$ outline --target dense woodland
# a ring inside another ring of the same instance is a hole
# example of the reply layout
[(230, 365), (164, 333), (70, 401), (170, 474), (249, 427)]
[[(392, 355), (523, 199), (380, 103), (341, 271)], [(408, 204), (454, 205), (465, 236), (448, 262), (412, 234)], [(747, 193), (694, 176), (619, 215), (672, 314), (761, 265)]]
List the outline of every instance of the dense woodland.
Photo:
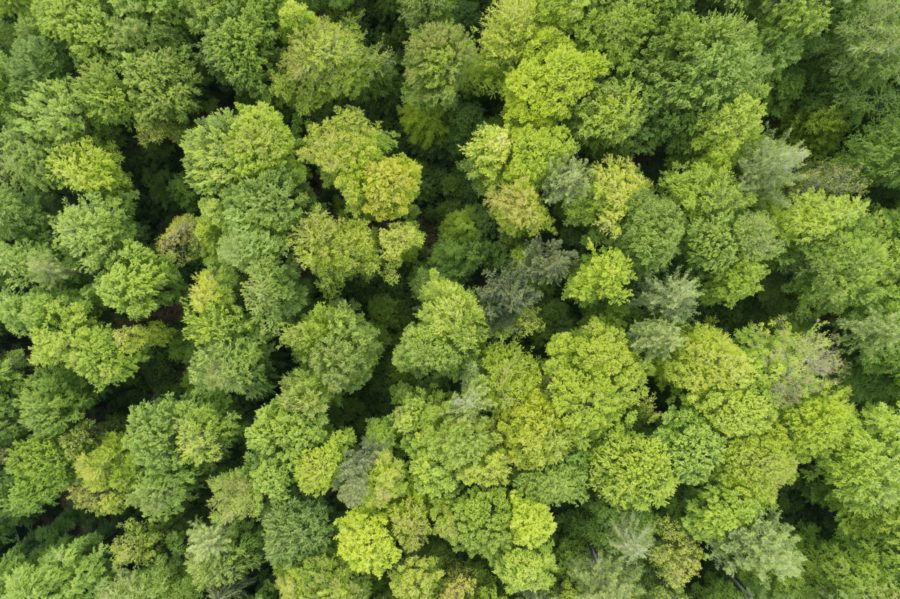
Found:
[(895, 599), (900, 596), (900, 176), (900, 1), (888, 0), (309, 0), (0, 0), (0, 596), (11, 598), (560, 599), (699, 598)]

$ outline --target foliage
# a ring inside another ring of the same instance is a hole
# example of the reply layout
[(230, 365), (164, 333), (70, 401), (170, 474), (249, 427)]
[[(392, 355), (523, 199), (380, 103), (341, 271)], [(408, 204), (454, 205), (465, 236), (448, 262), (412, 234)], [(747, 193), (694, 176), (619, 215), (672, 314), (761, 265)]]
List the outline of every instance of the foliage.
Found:
[(900, 415), (900, 208), (900, 4), (892, 0), (766, 2), (758, 0), (6, 0), (0, 14), (0, 597), (332, 599), (593, 599), (703, 597), (900, 597)]

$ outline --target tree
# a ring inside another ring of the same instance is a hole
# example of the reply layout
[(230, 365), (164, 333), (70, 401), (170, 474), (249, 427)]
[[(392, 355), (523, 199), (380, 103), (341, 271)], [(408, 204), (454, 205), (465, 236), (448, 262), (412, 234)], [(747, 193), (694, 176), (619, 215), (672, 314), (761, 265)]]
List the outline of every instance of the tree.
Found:
[(571, 118), (575, 107), (581, 99), (591, 92), (595, 80), (608, 74), (611, 65), (604, 55), (598, 52), (581, 52), (572, 41), (545, 48), (525, 57), (515, 68), (507, 73), (504, 81), (502, 93), (504, 100), (504, 118), (515, 123), (551, 124), (565, 121)]
[(440, 276), (437, 271), (431, 270), (417, 293), (421, 306), (416, 313), (417, 322), (407, 326), (393, 352), (392, 362), (397, 369), (418, 378), (430, 375), (458, 379), (466, 362), (474, 358), (476, 353), (487, 339), (487, 325), (483, 310), (478, 304), (476, 296), (461, 285)]
[(367, 46), (364, 42), (364, 33), (359, 27), (349, 23), (337, 22), (316, 15), (304, 5), (291, 0), (278, 10), (280, 28), (287, 41), (272, 75), (271, 93), (291, 107), (297, 116), (302, 118), (314, 113), (331, 103), (343, 100), (355, 101), (371, 90), (377, 89), (375, 85), (390, 75), (393, 68), (393, 58), (390, 53), (376, 46)]
[(333, 297), (342, 289), (348, 280), (355, 278), (369, 279), (379, 272), (379, 262), (375, 236), (365, 221), (356, 218), (334, 217), (321, 207), (317, 206), (309, 213), (300, 219), (294, 233), (292, 244), (295, 256), (300, 265), (311, 272), (317, 279), (317, 286), (326, 297)]
[(177, 296), (181, 282), (181, 278), (174, 264), (157, 254), (150, 248), (137, 242), (130, 241), (114, 254), (107, 269), (96, 279), (95, 288), (97, 295), (105, 305), (125, 315), (132, 320), (139, 320), (147, 317), (159, 307), (173, 302)]
[(663, 416), (661, 425), (654, 434), (666, 444), (671, 460), (673, 472), (681, 483), (691, 485), (701, 485), (708, 481), (724, 459), (726, 446), (726, 439), (714, 430), (700, 414), (689, 408), (671, 408)]
[(68, 189), (77, 194), (104, 193), (113, 194), (127, 192), (131, 187), (131, 182), (121, 166), (122, 156), (116, 152), (100, 147), (89, 137), (83, 137), (77, 141), (54, 146), (46, 158), (47, 168), (56, 186)]
[(378, 243), (382, 262), (381, 275), (382, 279), (390, 285), (396, 285), (401, 280), (400, 270), (404, 264), (415, 260), (416, 256), (425, 244), (425, 235), (415, 223), (407, 221), (391, 223), (386, 227), (378, 229)]
[(362, 192), (365, 199), (361, 208), (363, 214), (376, 221), (384, 221), (402, 218), (409, 214), (411, 206), (419, 192), (422, 166), (402, 153), (370, 163), (365, 172)]
[(108, 574), (108, 566), (106, 562), (106, 548), (100, 541), (100, 535), (94, 533), (83, 535), (68, 542), (62, 541), (52, 545), (33, 561), (25, 561), (12, 565), (5, 573), (3, 579), (4, 593), (12, 598), (21, 599), (37, 596), (89, 596), (93, 594), (98, 584), (102, 583)]
[(442, 20), (433, 20), (422, 24), (411, 30), (403, 55), (403, 81), (401, 93), (402, 106), (424, 111), (432, 111), (441, 116), (457, 105), (460, 95), (471, 87), (474, 76), (477, 53), (475, 44), (461, 24)]
[(664, 505), (674, 493), (678, 483), (673, 473), (667, 446), (656, 438), (614, 429), (601, 442), (592, 453), (590, 460), (590, 487), (612, 506), (621, 509), (647, 510)]
[(377, 327), (368, 322), (344, 300), (331, 304), (317, 303), (304, 317), (301, 321), (285, 329), (281, 336), (281, 343), (290, 348), (296, 361), (329, 393), (336, 395), (357, 391), (367, 382), (383, 350)]
[(554, 412), (561, 418), (575, 445), (584, 450), (604, 432), (614, 427), (627, 410), (639, 404), (647, 395), (646, 376), (636, 357), (629, 350), (625, 332), (594, 317), (579, 328), (553, 335), (545, 348), (548, 358), (543, 367), (544, 373), (549, 379), (546, 387), (551, 399)]
[(488, 212), (495, 220), (500, 231), (513, 238), (534, 237), (543, 231), (552, 229), (553, 221), (546, 207), (541, 203), (537, 191), (525, 178), (487, 190), (483, 201)]
[(325, 553), (331, 544), (334, 529), (329, 519), (328, 506), (321, 500), (292, 498), (288, 501), (273, 504), (264, 511), (261, 518), (263, 533), (263, 548), (267, 562), (274, 568), (281, 570), (301, 564), (306, 558)]
[(778, 513), (772, 513), (758, 519), (752, 525), (731, 531), (724, 539), (712, 545), (711, 558), (730, 577), (742, 572), (755, 576), (767, 588), (774, 581), (782, 582), (787, 579), (799, 577), (806, 559), (797, 546), (800, 540), (790, 525), (781, 521)]
[(625, 154), (641, 148), (636, 146), (635, 141), (650, 114), (644, 96), (644, 87), (641, 82), (630, 76), (619, 77), (612, 76), (596, 84), (588, 95), (581, 99), (575, 108), (572, 125), (574, 136), (596, 156), (610, 151)]
[(203, 9), (195, 6), (197, 24), (196, 31), (203, 36), (200, 43), (200, 59), (220, 80), (234, 88), (239, 97), (254, 99), (267, 96), (266, 85), (270, 67), (275, 60), (277, 35), (276, 29), (277, 5), (269, 0), (257, 0), (249, 3), (223, 3), (228, 7), (217, 10), (210, 10), (208, 16)]
[(656, 523), (656, 534), (660, 542), (653, 546), (650, 550), (648, 558), (656, 573), (670, 589), (677, 591), (684, 588), (700, 571), (702, 566), (701, 561), (705, 556), (703, 549), (687, 535), (683, 528), (669, 518), (663, 518)]
[[(371, 122), (360, 108), (348, 106), (334, 108), (334, 114), (318, 123), (308, 125), (306, 135), (297, 154), (302, 161), (317, 166), (324, 186), (338, 189), (344, 198), (347, 210), (353, 215), (358, 215), (364, 201), (363, 188), (366, 184), (367, 170), (373, 165), (397, 149), (397, 134), (382, 130), (381, 122)], [(403, 168), (415, 170), (410, 164), (399, 159)], [(397, 166), (395, 162), (387, 162), (387, 166)], [(408, 185), (410, 189), (416, 186)]]
[(133, 204), (131, 196), (120, 197), (89, 194), (80, 198), (77, 203), (68, 204), (54, 218), (52, 224), (54, 232), (54, 246), (75, 260), (81, 270), (93, 274), (101, 270), (109, 257), (135, 235), (135, 225), (132, 217)]
[(182, 45), (149, 49), (126, 54), (121, 62), (121, 75), (127, 100), (132, 110), (134, 128), (138, 139), (143, 145), (159, 143), (166, 140), (177, 141), (190, 119), (199, 109), (200, 75), (197, 69), (196, 59), (189, 46)]
[(548, 506), (523, 497), (515, 493), (510, 493), (511, 511), (510, 529), (512, 533), (512, 541), (516, 545), (530, 549), (536, 549), (547, 541), (552, 535), (556, 528), (556, 524)]
[(621, 224), (622, 234), (616, 242), (634, 263), (636, 270), (646, 273), (656, 273), (665, 269), (680, 252), (680, 247), (685, 231), (685, 216), (681, 208), (668, 197), (659, 195), (648, 190), (637, 192), (629, 204)]
[(608, 248), (592, 254), (588, 260), (582, 264), (568, 280), (563, 290), (562, 298), (575, 300), (580, 306), (587, 307), (604, 300), (611, 305), (620, 305), (625, 303), (632, 297), (632, 291), (627, 287), (635, 278), (630, 259), (618, 248)]
[(19, 422), (34, 435), (39, 438), (51, 439), (60, 435), (83, 418), (87, 410), (93, 406), (99, 399), (87, 383), (64, 368), (52, 367), (48, 368), (36, 368), (32, 374), (26, 378), (18, 394), (12, 401), (18, 412)]
[(204, 270), (197, 274), (188, 294), (183, 320), (185, 324), (184, 338), (195, 346), (188, 367), (188, 377), (196, 385), (211, 389), (259, 398), (270, 390), (267, 368), (267, 361), (269, 350), (258, 336), (250, 334), (251, 323), (239, 305), (233, 289), (225, 281), (221, 281), (209, 270)]
[(287, 599), (303, 599), (310, 596), (327, 595), (336, 599), (351, 599), (371, 595), (372, 586), (370, 577), (357, 574), (339, 557), (327, 554), (314, 556), (304, 560), (300, 566), (280, 571), (276, 574), (276, 586), (280, 594)]
[(44, 507), (54, 502), (68, 486), (71, 475), (69, 465), (56, 440), (46, 440), (39, 437), (31, 436), (23, 440), (15, 441), (9, 449), (3, 465), (3, 476), (6, 480), (2, 501), (3, 510), (8, 516), (19, 517), (30, 516), (41, 512)]
[(288, 169), (300, 173), (299, 166), (294, 161), (295, 142), (280, 113), (267, 103), (259, 102), (255, 104), (236, 104), (236, 110), (223, 108), (198, 120), (194, 127), (186, 131), (180, 142), (184, 155), (183, 162), (186, 182), (201, 196), (213, 196), (235, 184), (270, 170)]
[(713, 13), (702, 16), (689, 12), (680, 12), (670, 20), (660, 35), (650, 37), (637, 68), (640, 79), (646, 84), (647, 97), (651, 115), (644, 129), (653, 146), (676, 137), (687, 139), (700, 116), (705, 111), (714, 110), (743, 93), (755, 98), (762, 98), (768, 92), (766, 80), (771, 71), (771, 60), (764, 54), (756, 27), (740, 15)]
[(352, 510), (343, 516), (335, 520), (337, 548), (337, 554), (349, 565), (350, 569), (358, 573), (370, 574), (380, 579), (386, 571), (399, 561), (402, 553), (396, 545), (387, 528), (388, 518), (382, 514), (370, 514), (360, 511)]
[(196, 520), (187, 531), (187, 546), (185, 550), (185, 569), (196, 588), (211, 591), (225, 587), (239, 581), (259, 566), (262, 560), (261, 541), (259, 534), (246, 523), (240, 523), (228, 525), (210, 525)]

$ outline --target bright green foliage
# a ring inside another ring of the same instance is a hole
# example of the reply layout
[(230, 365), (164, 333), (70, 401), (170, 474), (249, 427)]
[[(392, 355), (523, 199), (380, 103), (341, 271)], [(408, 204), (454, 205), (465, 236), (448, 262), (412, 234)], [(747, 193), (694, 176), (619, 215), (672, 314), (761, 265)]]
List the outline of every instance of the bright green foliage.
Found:
[(900, 501), (897, 485), (897, 448), (895, 431), (899, 417), (896, 408), (880, 403), (866, 407), (862, 414), (862, 422), (851, 427), (841, 449), (835, 450), (829, 458), (823, 461), (821, 468), (831, 488), (830, 496), (846, 514), (867, 517), (877, 517), (887, 509), (895, 509)]
[(277, 572), (275, 585), (283, 599), (306, 599), (312, 597), (332, 597), (336, 599), (354, 599), (358, 597), (368, 597), (371, 593), (371, 579), (354, 573), (340, 558), (328, 555), (317, 555), (303, 561), (300, 566)]
[(662, 518), (657, 523), (655, 532), (660, 541), (650, 549), (648, 559), (657, 575), (670, 589), (677, 591), (684, 588), (686, 584), (700, 572), (705, 553), (698, 543), (697, 545), (679, 525), (668, 518)]
[(637, 165), (627, 158), (609, 155), (593, 167), (593, 193), (587, 196), (566, 198), (563, 203), (565, 223), (574, 226), (596, 226), (605, 233), (617, 238), (621, 232), (619, 222), (627, 211), (631, 197), (640, 191), (649, 187), (649, 182), (641, 173)]
[(359, 219), (331, 216), (322, 207), (318, 207), (299, 221), (292, 242), (295, 257), (302, 267), (310, 271), (317, 278), (317, 285), (323, 294), (330, 297), (336, 295), (350, 279), (356, 278), (369, 279), (379, 271), (379, 263), (375, 237), (366, 222)]
[(555, 414), (561, 418), (565, 428), (579, 446), (586, 446), (588, 442), (615, 425), (625, 412), (640, 403), (647, 395), (646, 376), (636, 357), (629, 351), (625, 331), (593, 318), (584, 325), (572, 331), (561, 332), (552, 337), (546, 348), (548, 357), (543, 370), (548, 379), (547, 388)]
[(86, 127), (81, 112), (81, 108), (71, 94), (69, 79), (52, 79), (39, 82), (27, 92), (20, 102), (13, 103), (3, 120), (6, 125), (0, 135), (0, 168), (13, 186), (25, 189), (45, 190), (51, 188), (51, 176), (46, 164), (46, 158), (54, 146), (78, 140), (84, 135)]
[(770, 272), (770, 262), (784, 252), (784, 246), (780, 238), (780, 231), (767, 212), (750, 209), (757, 199), (743, 192), (733, 175), (722, 167), (706, 162), (695, 162), (687, 169), (665, 173), (661, 184), (682, 207), (688, 216), (684, 240), (687, 266), (701, 274), (705, 290), (705, 303), (722, 303), (729, 306), (761, 290), (764, 277)]
[(286, 329), (281, 336), (281, 343), (292, 350), (295, 360), (327, 391), (336, 395), (358, 391), (367, 381), (384, 348), (378, 339), (378, 329), (368, 322), (344, 300), (332, 304), (318, 303), (296, 324)]
[(808, 397), (828, 391), (832, 387), (843, 364), (831, 338), (819, 327), (814, 327), (804, 332), (796, 332), (782, 320), (765, 325), (761, 323), (750, 325), (735, 332), (735, 336), (761, 368), (775, 397), (784, 405), (793, 405)]
[(514, 69), (506, 75), (502, 92), (505, 103), (504, 118), (519, 123), (552, 123), (565, 121), (571, 118), (575, 105), (591, 91), (594, 80), (609, 73), (609, 61), (599, 52), (581, 52), (570, 42), (546, 48), (526, 58)]
[(467, 361), (473, 359), (476, 353), (487, 339), (487, 325), (484, 314), (474, 295), (459, 284), (444, 278), (432, 270), (417, 293), (421, 306), (416, 313), (416, 322), (407, 326), (393, 352), (392, 361), (397, 370), (419, 377), (434, 375), (456, 379)]
[(122, 169), (121, 164), (122, 156), (97, 146), (91, 138), (85, 137), (77, 141), (56, 146), (50, 152), (46, 160), (47, 168), (57, 185), (78, 194), (97, 193), (120, 193), (129, 189), (131, 185), (128, 177)]
[(687, 408), (671, 409), (663, 415), (661, 427), (657, 430), (657, 437), (666, 444), (675, 476), (682, 483), (690, 485), (699, 485), (707, 482), (724, 458), (726, 443), (725, 438), (712, 429), (708, 422), (694, 410)]
[(393, 58), (389, 53), (376, 46), (365, 46), (363, 30), (351, 23), (337, 22), (316, 15), (303, 5), (291, 0), (279, 8), (279, 21), (288, 42), (278, 59), (277, 68), (272, 76), (271, 93), (291, 107), (298, 116), (305, 117), (336, 101), (358, 99), (388, 74), (392, 67)]
[(900, 365), (900, 165), (900, 5), (894, 0), (713, 0), (6, 0), (0, 12), (0, 596), (20, 598), (323, 599), (626, 599), (703, 597), (900, 598), (900, 495), (898, 461)]
[(438, 504), (432, 511), (435, 533), (449, 542), (452, 548), (457, 551), (465, 551), (471, 555), (479, 555), (490, 560), (496, 559), (512, 542), (512, 534), (510, 530), (511, 505), (504, 491), (500, 489), (484, 490), (470, 489), (463, 496), (450, 501)]
[(470, 140), (460, 148), (464, 159), (459, 165), (478, 192), (482, 193), (504, 182), (514, 183), (521, 179), (526, 179), (535, 186), (539, 186), (549, 171), (550, 165), (559, 160), (571, 158), (578, 149), (567, 128), (560, 126), (535, 126), (530, 124), (508, 128), (490, 124), (482, 124), (473, 133)]
[(546, 545), (537, 550), (532, 550), (516, 547), (503, 554), (494, 570), (507, 592), (512, 593), (517, 593), (525, 591), (540, 591), (550, 589), (556, 580), (554, 575), (557, 569), (555, 558), (549, 546)]
[(54, 245), (64, 253), (76, 260), (82, 270), (91, 273), (99, 272), (108, 258), (135, 234), (135, 226), (132, 217), (132, 203), (129, 198), (91, 194), (81, 197), (77, 203), (67, 205), (55, 217), (52, 223), (54, 231)]
[(69, 466), (57, 443), (32, 436), (13, 443), (5, 457), (3, 468), (3, 474), (6, 481), (2, 502), (3, 513), (15, 517), (28, 516), (38, 513), (46, 506), (54, 502), (67, 487), (70, 476)]
[(574, 112), (573, 132), (576, 138), (596, 154), (610, 150), (618, 152), (630, 150), (633, 146), (632, 139), (638, 136), (641, 129), (648, 117), (648, 111), (644, 97), (642, 84), (633, 77), (611, 77), (595, 85), (591, 93), (580, 100)]
[(189, 291), (183, 319), (185, 323), (185, 339), (194, 344), (195, 348), (190, 358), (188, 377), (197, 384), (203, 384), (206, 388), (254, 397), (266, 392), (270, 388), (264, 362), (269, 351), (257, 337), (247, 335), (251, 323), (237, 303), (234, 291), (223, 281), (217, 280), (211, 271), (205, 270), (198, 273)]
[(730, 166), (736, 157), (744, 147), (757, 141), (762, 136), (762, 119), (765, 113), (765, 107), (759, 99), (743, 93), (732, 101), (722, 105), (719, 109), (701, 116), (697, 124), (700, 135), (690, 140), (690, 153), (702, 160), (721, 165)]
[(390, 573), (390, 588), (393, 596), (399, 599), (414, 599), (421, 596), (441, 596), (442, 583), (447, 573), (441, 567), (438, 558), (431, 556), (409, 556)]
[(391, 223), (386, 227), (378, 230), (378, 242), (382, 263), (381, 275), (383, 280), (390, 285), (396, 285), (400, 280), (400, 269), (406, 263), (413, 261), (425, 242), (425, 235), (414, 222), (405, 221), (401, 222)]
[(608, 302), (611, 306), (625, 304), (632, 296), (632, 291), (628, 286), (635, 278), (631, 261), (622, 251), (616, 248), (608, 248), (594, 254), (576, 270), (566, 283), (561, 296), (565, 299), (572, 299), (582, 306), (587, 307), (602, 301)]
[(770, 427), (776, 415), (776, 405), (768, 390), (761, 384), (760, 375), (747, 354), (724, 332), (708, 325), (698, 325), (686, 334), (684, 345), (662, 367), (662, 376), (671, 386), (684, 390), (683, 401), (694, 408), (707, 419), (717, 431), (729, 437), (758, 433)]
[[(345, 449), (356, 440), (351, 430), (348, 438), (335, 432), (330, 439), (326, 413), (332, 398), (305, 372), (298, 370), (287, 373), (280, 382), (281, 392), (270, 402), (257, 409), (253, 423), (244, 430), (250, 476), (257, 492), (278, 500), (288, 500), (293, 467), (308, 466), (316, 476), (315, 480), (325, 477), (324, 484), (308, 485), (307, 476), (297, 476), (306, 472), (302, 469), (296, 473), (300, 487), (306, 494), (322, 494), (330, 487), (331, 479)], [(313, 453), (323, 453), (332, 459), (326, 461)]]
[(742, 525), (749, 525), (758, 517), (776, 506), (779, 491), (782, 486), (792, 483), (797, 478), (797, 462), (790, 439), (782, 428), (777, 427), (767, 433), (729, 442), (721, 468), (713, 475), (712, 484), (707, 486), (694, 498), (689, 501), (682, 521), (685, 528), (694, 539), (707, 541), (717, 539)]
[(295, 143), (290, 131), (283, 123), (283, 117), (267, 103), (250, 104), (236, 104), (236, 110), (222, 109), (198, 120), (197, 125), (186, 132), (180, 144), (184, 152), (183, 162), (187, 183), (200, 195), (213, 195), (246, 178), (251, 178), (267, 170), (290, 167)]
[(224, 525), (246, 518), (258, 518), (263, 510), (263, 496), (254, 489), (253, 482), (245, 468), (239, 468), (223, 472), (208, 480), (208, 485), (212, 494), (208, 502), (211, 523)]
[(362, 511), (352, 510), (345, 515), (335, 520), (337, 548), (337, 553), (349, 566), (354, 572), (372, 575), (379, 578), (401, 558), (401, 551), (396, 545), (387, 528), (388, 518), (382, 514), (368, 514)]
[(511, 493), (510, 500), (512, 511), (510, 526), (512, 534), (512, 540), (514, 544), (534, 550), (547, 541), (556, 529), (556, 524), (548, 506), (520, 496), (515, 493)]
[(533, 237), (552, 227), (552, 220), (546, 207), (541, 203), (537, 191), (526, 179), (521, 179), (514, 182), (504, 184), (488, 190), (485, 196), (484, 203), (488, 212), (495, 220), (500, 231), (511, 237)]
[(421, 165), (403, 154), (398, 154), (370, 163), (366, 169), (362, 192), (365, 199), (361, 209), (363, 213), (376, 221), (383, 221), (401, 218), (408, 215), (412, 204), (419, 192), (422, 169)]
[[(324, 186), (338, 189), (345, 200), (347, 210), (354, 215), (360, 215), (364, 201), (369, 203), (367, 213), (373, 214), (401, 210), (403, 205), (411, 203), (418, 191), (418, 171), (411, 161), (398, 157), (380, 166), (376, 164), (397, 148), (396, 133), (383, 131), (380, 122), (371, 122), (360, 108), (353, 107), (337, 107), (332, 115), (319, 123), (310, 124), (298, 154), (300, 159), (318, 167)], [(394, 175), (406, 180), (399, 198), (393, 198), (389, 202), (383, 197), (389, 191), (384, 188), (385, 183), (368, 179), (370, 170), (374, 177), (376, 173), (397, 171)], [(369, 187), (368, 195), (364, 195), (365, 186)], [(397, 203), (400, 207), (391, 207), (390, 203)]]
[(5, 571), (3, 579), (4, 595), (13, 599), (25, 599), (35, 597), (76, 597), (93, 595), (95, 586), (103, 581), (109, 570), (105, 559), (106, 549), (96, 534), (88, 534), (68, 542), (63, 542), (49, 547), (33, 562), (25, 561), (12, 565)]
[(826, 239), (833, 234), (841, 230), (852, 226), (865, 216), (868, 206), (868, 201), (856, 197), (831, 195), (819, 190), (812, 190), (790, 196), (788, 206), (776, 213), (779, 225), (788, 240), (795, 244), (803, 246)]
[(782, 420), (794, 444), (795, 451), (801, 462), (806, 462), (828, 456), (845, 441), (847, 433), (856, 426), (856, 416), (853, 406), (848, 402), (849, 388), (844, 388), (833, 392), (812, 397), (784, 412)]
[(139, 320), (148, 316), (156, 309), (175, 300), (178, 285), (181, 281), (180, 276), (174, 265), (145, 245), (133, 241), (125, 244), (122, 249), (113, 255), (105, 272), (97, 277), (95, 289), (99, 298), (104, 304), (133, 320)]
[(609, 504), (620, 509), (647, 510), (664, 505), (674, 493), (678, 483), (672, 471), (672, 465), (667, 446), (658, 439), (615, 429), (592, 451), (590, 467), (590, 486)]
[(491, 95), (498, 95), (504, 78), (504, 74), (516, 65), (523, 56), (526, 44), (534, 37), (537, 27), (537, 4), (532, 0), (500, 0), (492, 3), (482, 15), (481, 24), (480, 53), (483, 63), (482, 86), (485, 92)]

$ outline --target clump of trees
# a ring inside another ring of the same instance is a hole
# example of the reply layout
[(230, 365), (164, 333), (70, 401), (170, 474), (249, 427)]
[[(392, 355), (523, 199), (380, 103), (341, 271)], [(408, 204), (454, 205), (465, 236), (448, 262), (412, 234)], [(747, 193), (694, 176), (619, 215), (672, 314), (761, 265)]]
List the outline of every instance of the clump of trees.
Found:
[(0, 3), (0, 593), (9, 598), (368, 598), (429, 599), (715, 597), (900, 597), (900, 234), (900, 4), (891, 0), (775, 2), (725, 1), (396, 0), (158, 0), (154, 2), (26, 0)]

